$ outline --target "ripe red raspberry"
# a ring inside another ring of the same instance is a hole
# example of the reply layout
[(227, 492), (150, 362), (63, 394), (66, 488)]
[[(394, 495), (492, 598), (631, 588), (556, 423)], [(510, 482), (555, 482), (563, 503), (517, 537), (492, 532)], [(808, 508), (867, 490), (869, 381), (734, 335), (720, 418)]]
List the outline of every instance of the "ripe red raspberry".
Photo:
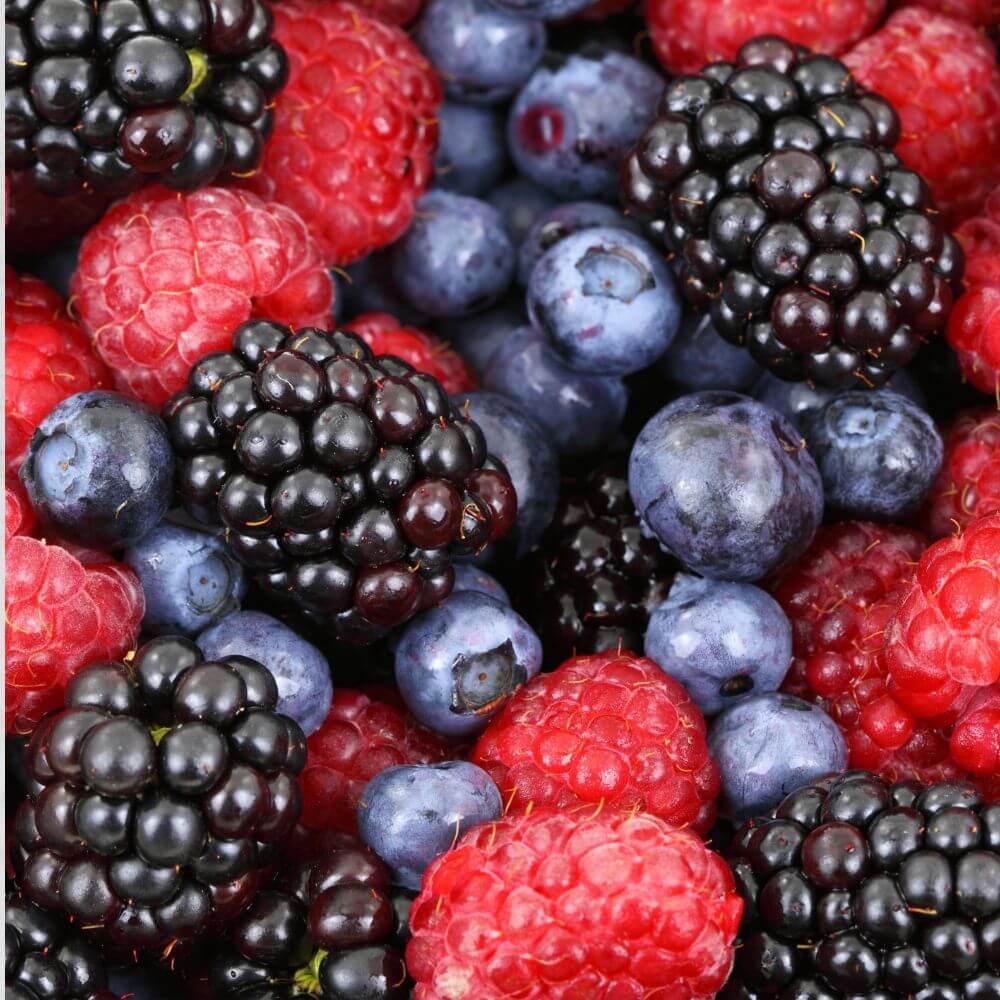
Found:
[(653, 814), (677, 826), (689, 825), (704, 833), (714, 820), (720, 778), (707, 750), (705, 721), (681, 684), (665, 674), (653, 661), (624, 651), (571, 658), (553, 672), (539, 675), (517, 692), (483, 732), (470, 758), (490, 773), (511, 811), (548, 806), (563, 808), (596, 804)]
[(252, 192), (210, 187), (183, 194), (153, 185), (116, 203), (85, 237), (71, 288), (76, 312), (102, 358), (114, 372), (116, 387), (156, 408), (185, 384), (190, 367), (206, 353), (229, 348), (234, 328), (255, 315), (294, 325), (329, 326), (334, 287), (303, 221), (285, 206), (266, 203)]
[(437, 337), (417, 329), (403, 327), (399, 320), (387, 313), (375, 312), (361, 315), (346, 325), (346, 329), (359, 335), (378, 354), (395, 355), (419, 370), (430, 374), (439, 380), (449, 394), (460, 393), (477, 389), (478, 382), (471, 368), (464, 358)]
[(895, 151), (905, 163), (928, 181), (947, 220), (954, 223), (979, 211), (1000, 178), (1000, 69), (996, 63), (996, 49), (984, 34), (968, 24), (919, 8), (908, 8), (895, 13), (880, 30), (854, 47), (843, 59), (858, 80), (893, 103), (902, 121), (902, 137)]
[(18, 479), (8, 474), (5, 480), (5, 542), (9, 543), (15, 535), (32, 535), (36, 524), (36, 517), (23, 487)]
[(308, 221), (327, 264), (346, 264), (398, 238), (410, 224), (416, 200), (433, 179), (433, 159), (437, 136), (436, 113), (443, 96), (440, 82), (429, 63), (402, 30), (362, 14), (349, 4), (317, 0), (288, 0), (274, 6), (275, 36), (289, 56), (290, 79), (275, 105), (275, 124), (259, 171), (245, 182), (253, 190), (289, 206)]
[(940, 13), (970, 24), (987, 27), (1000, 23), (1000, 0), (894, 0), (893, 7), (910, 7), (917, 6)]
[(660, 996), (674, 1000), (709, 1000), (722, 986), (733, 963), (733, 944), (743, 907), (726, 864), (689, 831), (675, 829), (654, 816), (595, 810), (574, 814), (542, 809), (474, 828), (429, 867), (410, 913), (411, 940), (406, 951), (407, 966), (416, 983), (415, 1000), (494, 1000), (517, 997), (526, 1000), (641, 1000)]
[(19, 274), (7, 265), (5, 272), (5, 407), (6, 469), (13, 475), (22, 464), (31, 435), (39, 423), (57, 404), (70, 395), (91, 389), (110, 387), (112, 378), (104, 365), (95, 357), (86, 336), (66, 314), (62, 299), (55, 291), (33, 276)]
[(387, 23), (402, 26), (408, 25), (416, 19), (423, 6), (423, 0), (348, 0), (365, 14)]
[(6, 731), (24, 734), (30, 732), (44, 714), (61, 706), (66, 684), (81, 667), (99, 660), (118, 659), (135, 646), (145, 608), (142, 590), (134, 572), (105, 554), (75, 547), (50, 544), (20, 535), (7, 544), (5, 611), (6, 631)]
[(1000, 782), (1000, 685), (996, 684), (980, 691), (973, 699), (953, 729), (950, 739), (950, 747), (953, 758), (972, 773), (995, 778)]
[(944, 537), (964, 528), (980, 517), (1000, 511), (1000, 412), (986, 408), (962, 413), (946, 431), (944, 460), (938, 477), (931, 489), (923, 513), (923, 521), (928, 532), (934, 538)]
[(300, 777), (303, 796), (301, 823), (311, 830), (331, 828), (357, 833), (357, 806), (365, 785), (381, 771), (397, 765), (440, 762), (454, 757), (454, 751), (436, 735), (422, 727), (405, 712), (359, 691), (337, 688), (326, 721), (308, 738), (308, 762)]
[(872, 31), (884, 15), (887, 0), (814, 0), (806, 4), (798, 0), (648, 0), (645, 7), (647, 20), (656, 54), (665, 67), (673, 74), (696, 73), (708, 61), (733, 59), (743, 43), (758, 35), (776, 34), (820, 52), (838, 55)]

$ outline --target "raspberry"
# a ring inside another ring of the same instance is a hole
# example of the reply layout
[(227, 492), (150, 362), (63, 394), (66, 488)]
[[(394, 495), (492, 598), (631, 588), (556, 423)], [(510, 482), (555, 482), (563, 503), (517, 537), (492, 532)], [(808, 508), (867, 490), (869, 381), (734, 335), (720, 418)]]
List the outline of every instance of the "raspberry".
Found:
[(450, 395), (475, 390), (479, 384), (470, 366), (463, 357), (438, 338), (421, 330), (405, 327), (391, 314), (373, 311), (357, 317), (344, 327), (359, 335), (377, 355), (393, 355), (400, 358), (418, 370), (433, 375)]
[(1000, 412), (983, 408), (961, 414), (946, 432), (944, 461), (938, 477), (929, 493), (923, 514), (923, 521), (929, 534), (934, 538), (941, 538), (963, 529), (980, 517), (1000, 511)]
[(665, 674), (653, 661), (624, 651), (571, 658), (553, 672), (540, 675), (518, 691), (482, 734), (470, 758), (485, 769), (496, 782), (510, 810), (521, 811), (540, 806), (566, 807), (594, 805), (651, 813), (677, 826), (690, 825), (703, 834), (713, 823), (720, 778), (707, 750), (705, 721), (681, 684)]
[(883, 17), (887, 0), (814, 0), (808, 4), (795, 0), (650, 0), (646, 5), (646, 15), (656, 55), (672, 74), (697, 73), (708, 61), (732, 59), (743, 44), (758, 35), (775, 34), (822, 53), (839, 54), (870, 33)]
[(545, 809), (472, 828), (453, 849), (436, 859), (425, 873), (422, 890), (410, 911), (411, 940), (406, 951), (407, 966), (416, 983), (416, 1000), (495, 1000), (514, 996), (530, 1000), (567, 1000), (581, 998), (633, 1000), (660, 995), (671, 1000), (707, 1000), (721, 988), (733, 964), (733, 942), (743, 907), (726, 864), (690, 832), (674, 829), (654, 816), (601, 811), (582, 817)]
[(45, 713), (61, 706), (66, 685), (79, 669), (95, 661), (120, 657), (135, 646), (146, 604), (135, 572), (104, 554), (80, 548), (50, 544), (23, 536), (13, 538), (6, 547), (6, 731), (24, 734), (30, 732)]
[(18, 479), (8, 475), (5, 481), (5, 542), (9, 543), (12, 538), (17, 535), (32, 535), (36, 522), (36, 518), (23, 487)]
[(423, 6), (423, 0), (348, 0), (365, 14), (387, 23), (402, 26), (408, 25), (416, 19)]
[(957, 762), (971, 772), (1000, 779), (1000, 684), (983, 689), (975, 696), (963, 715), (955, 725), (950, 738), (950, 747), (952, 755)]
[(334, 288), (304, 223), (286, 206), (266, 203), (251, 192), (208, 187), (184, 195), (154, 185), (119, 201), (87, 234), (81, 247), (79, 266), (71, 285), (76, 312), (103, 360), (113, 369), (117, 388), (157, 408), (185, 383), (191, 366), (206, 353), (227, 348), (235, 328), (253, 316), (261, 315), (297, 325), (328, 325)]
[(346, 264), (400, 237), (413, 217), (415, 201), (432, 180), (437, 131), (435, 114), (443, 96), (440, 81), (427, 61), (401, 29), (364, 15), (351, 5), (320, 0), (292, 0), (274, 6), (275, 38), (284, 46), (290, 61), (290, 81), (275, 105), (275, 124), (260, 170), (245, 183), (255, 191), (291, 207), (308, 221), (327, 264)]
[(1000, 23), (1000, 0), (895, 0), (892, 7), (908, 7), (917, 6), (946, 15), (952, 18), (974, 25), (988, 27)]
[(357, 833), (357, 806), (365, 785), (382, 770), (399, 765), (442, 762), (451, 758), (455, 752), (437, 736), (422, 727), (402, 710), (371, 698), (363, 692), (338, 687), (325, 722), (308, 738), (308, 762), (300, 777), (304, 800), (301, 821), (308, 829), (332, 828)]
[(5, 420), (7, 473), (14, 474), (23, 462), (30, 437), (41, 420), (61, 401), (71, 395), (92, 389), (110, 387), (111, 377), (104, 365), (95, 357), (83, 332), (67, 316), (60, 296), (38, 279), (28, 275), (21, 275), (8, 266), (5, 270)]
[(878, 32), (854, 47), (843, 60), (861, 83), (891, 101), (902, 120), (902, 137), (895, 151), (904, 162), (927, 180), (947, 221), (954, 222), (977, 213), (1000, 178), (1000, 73), (993, 44), (973, 26), (918, 8), (908, 8), (895, 13)]

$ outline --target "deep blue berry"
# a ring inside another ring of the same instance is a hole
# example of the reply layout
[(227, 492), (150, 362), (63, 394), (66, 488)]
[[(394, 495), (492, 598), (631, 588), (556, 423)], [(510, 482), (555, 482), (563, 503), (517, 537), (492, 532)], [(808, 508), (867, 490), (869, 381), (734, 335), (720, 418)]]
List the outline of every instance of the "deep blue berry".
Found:
[(438, 323), (437, 329), (442, 338), (449, 342), (473, 367), (481, 379), (485, 372), (494, 351), (528, 321), (521, 295), (508, 299), (491, 309), (473, 316), (444, 319)]
[(435, 186), (439, 189), (480, 198), (490, 192), (507, 170), (507, 150), (502, 118), (496, 110), (446, 101), (438, 111), (438, 144), (435, 165)]
[(659, 361), (657, 366), (670, 383), (687, 392), (714, 389), (742, 392), (749, 390), (762, 370), (746, 350), (730, 343), (720, 336), (714, 327), (709, 315), (686, 312), (681, 322), (677, 335)]
[(549, 191), (528, 178), (519, 176), (500, 185), (491, 192), (486, 199), (500, 214), (503, 219), (510, 237), (515, 247), (520, 246), (537, 219), (557, 203), (557, 198)]
[(475, 564), (462, 562), (454, 564), (455, 578), (452, 594), (462, 591), (478, 591), (504, 603), (510, 604), (510, 598), (503, 586), (490, 574)]

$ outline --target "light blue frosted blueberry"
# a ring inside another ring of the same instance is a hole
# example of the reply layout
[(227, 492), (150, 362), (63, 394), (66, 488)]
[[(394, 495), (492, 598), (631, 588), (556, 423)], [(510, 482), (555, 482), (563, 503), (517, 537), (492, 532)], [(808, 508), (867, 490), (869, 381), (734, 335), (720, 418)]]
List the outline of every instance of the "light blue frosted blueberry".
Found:
[(709, 315), (685, 311), (676, 336), (658, 362), (658, 368), (672, 384), (687, 392), (715, 389), (743, 392), (748, 391), (761, 374), (761, 369), (746, 349), (729, 343), (715, 329)]
[(561, 20), (568, 18), (578, 13), (594, 2), (592, 0), (491, 0), (494, 6), (509, 11), (526, 19)]
[(513, 333), (528, 321), (522, 295), (516, 298), (509, 298), (491, 309), (473, 316), (443, 319), (437, 324), (438, 334), (467, 359), (481, 379), (496, 349), (506, 342)]
[(511, 604), (509, 595), (502, 585), (490, 574), (474, 563), (453, 563), (455, 578), (452, 594), (463, 591), (478, 591), (503, 603)]
[(438, 110), (438, 144), (435, 165), (434, 187), (466, 195), (481, 197), (490, 191), (505, 173), (507, 166), (507, 152), (502, 117), (493, 109), (447, 101)]
[(557, 199), (550, 191), (526, 177), (517, 176), (495, 188), (487, 197), (487, 201), (497, 209), (503, 219), (510, 237), (516, 248), (523, 242), (535, 221), (546, 211), (557, 203)]

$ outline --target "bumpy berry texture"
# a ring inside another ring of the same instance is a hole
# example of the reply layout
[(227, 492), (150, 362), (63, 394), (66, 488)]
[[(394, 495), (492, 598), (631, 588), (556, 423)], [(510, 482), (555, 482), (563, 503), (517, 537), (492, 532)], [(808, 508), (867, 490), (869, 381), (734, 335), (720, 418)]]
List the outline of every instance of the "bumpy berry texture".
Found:
[(5, 480), (5, 542), (9, 543), (15, 535), (33, 535), (36, 524), (36, 516), (20, 481), (8, 476)]
[(740, 47), (754, 36), (765, 34), (776, 35), (819, 52), (837, 55), (871, 33), (883, 16), (887, 0), (820, 0), (807, 4), (788, 0), (652, 0), (646, 6), (646, 16), (657, 57), (672, 74), (697, 73), (707, 61), (734, 59)]
[(946, 16), (915, 7), (896, 12), (875, 34), (856, 45), (845, 57), (845, 61), (860, 83), (891, 101), (901, 119), (902, 129), (896, 152), (907, 166), (925, 176), (947, 221), (954, 223), (978, 212), (1000, 178), (1000, 74), (994, 46), (982, 31)]
[(353, 833), (357, 831), (357, 808), (364, 786), (379, 773), (388, 768), (409, 764), (425, 764), (441, 762), (451, 758), (455, 751), (432, 732), (422, 727), (406, 712), (390, 704), (375, 699), (360, 691), (337, 687), (327, 719), (308, 739), (308, 760), (300, 778), (304, 797), (302, 824), (310, 829), (337, 829)]
[(366, 313), (353, 319), (344, 328), (360, 336), (376, 355), (392, 355), (400, 358), (417, 370), (434, 376), (449, 395), (476, 389), (479, 383), (467, 361), (443, 341), (431, 334), (405, 326), (389, 313)]
[(855, 771), (806, 786), (790, 794), (769, 817), (749, 820), (737, 833), (730, 858), (737, 887), (746, 904), (734, 972), (718, 1000), (756, 1000), (777, 995), (800, 997), (904, 997), (982, 998), (997, 996), (1000, 984), (1000, 806), (986, 806), (972, 785), (945, 782), (924, 787), (910, 781), (890, 786), (869, 773)]
[(275, 103), (275, 124), (259, 171), (245, 182), (255, 191), (295, 210), (309, 223), (326, 264), (347, 264), (397, 239), (412, 221), (415, 201), (432, 180), (436, 131), (435, 115), (442, 98), (441, 83), (428, 62), (400, 29), (369, 17), (348, 4), (311, 0), (292, 0), (275, 5), (275, 36), (289, 54), (290, 74), (288, 86)]
[(94, 355), (85, 335), (66, 313), (61, 297), (37, 278), (19, 273), (7, 265), (5, 272), (5, 440), (7, 471), (14, 475), (22, 462), (32, 433), (42, 419), (63, 399), (78, 392), (111, 386), (111, 376), (105, 367)]
[(424, 0), (348, 0), (366, 14), (387, 23), (402, 26), (408, 25), (416, 19), (424, 4)]
[(890, 0), (890, 7), (904, 7), (917, 6), (944, 14), (952, 18), (976, 25), (987, 27), (1000, 24), (1000, 2), (996, 0)]
[(703, 834), (713, 822), (720, 778), (707, 750), (704, 719), (682, 685), (668, 676), (652, 661), (627, 652), (611, 652), (570, 659), (551, 673), (540, 675), (515, 694), (479, 739), (470, 759), (484, 767), (497, 784), (510, 810), (521, 811), (546, 805), (570, 810), (578, 817), (590, 806), (649, 812), (676, 826), (690, 826)]
[(92, 936), (126, 954), (147, 951), (168, 958), (178, 943), (219, 927), (250, 900), (278, 845), (289, 835), (300, 814), (301, 794), (296, 777), (306, 758), (305, 738), (296, 723), (274, 711), (278, 695), (275, 679), (259, 662), (241, 657), (204, 663), (197, 647), (187, 639), (166, 637), (146, 643), (129, 663), (97, 663), (79, 672), (66, 690), (66, 709), (48, 718), (35, 732), (26, 755), (27, 770), (37, 784), (16, 815), (23, 893), (37, 905), (67, 914)]
[(755, 359), (788, 381), (809, 380), (835, 387), (881, 385), (914, 357), (923, 342), (946, 325), (962, 264), (961, 249), (943, 227), (926, 182), (890, 152), (900, 136), (900, 119), (886, 99), (865, 90), (840, 61), (799, 50), (781, 39), (763, 37), (746, 43), (733, 63), (710, 63), (698, 77), (680, 77), (666, 87), (655, 123), (647, 130), (623, 168), (622, 193), (627, 206), (682, 259), (681, 284), (691, 303), (710, 313), (719, 334), (748, 348)]
[(447, 596), (453, 584), (452, 555), (474, 553), (507, 534), (516, 516), (517, 500), (509, 476), (487, 453), (483, 433), (473, 421), (454, 415), (447, 395), (436, 379), (391, 356), (375, 357), (359, 337), (303, 327), (296, 331), (261, 319), (236, 328), (229, 353), (209, 354), (191, 370), (187, 389), (171, 399), (164, 411), (175, 449), (182, 458), (178, 475), (179, 497), (194, 517), (226, 526), (228, 543), (268, 593), (345, 638), (368, 642)]
[(45, 543), (31, 537), (17, 536), (8, 542), (6, 553), (5, 621), (6, 625), (6, 731), (28, 734), (45, 714), (61, 705), (66, 684), (83, 667), (98, 660), (120, 657), (135, 646), (146, 604), (134, 571), (105, 554), (80, 548)]
[(38, 190), (49, 195), (69, 195), (85, 187), (118, 197), (154, 178), (181, 190), (255, 171), (271, 124), (270, 105), (286, 81), (287, 66), (283, 50), (271, 40), (272, 18), (266, 0), (236, 0), (224, 6), (207, 0), (193, 0), (181, 9), (159, 0), (87, 4), (78, 0), (29, 0), (6, 8), (6, 166), (27, 171)]
[(415, 1000), (494, 1000), (515, 995), (531, 1000), (569, 1000), (576, 997), (642, 998), (660, 991), (675, 1000), (709, 1000), (723, 984), (733, 962), (733, 941), (743, 909), (726, 865), (691, 832), (672, 828), (657, 817), (587, 809), (574, 813), (542, 809), (475, 828), (430, 866), (410, 913), (411, 940), (406, 950), (407, 965), (416, 982)]

